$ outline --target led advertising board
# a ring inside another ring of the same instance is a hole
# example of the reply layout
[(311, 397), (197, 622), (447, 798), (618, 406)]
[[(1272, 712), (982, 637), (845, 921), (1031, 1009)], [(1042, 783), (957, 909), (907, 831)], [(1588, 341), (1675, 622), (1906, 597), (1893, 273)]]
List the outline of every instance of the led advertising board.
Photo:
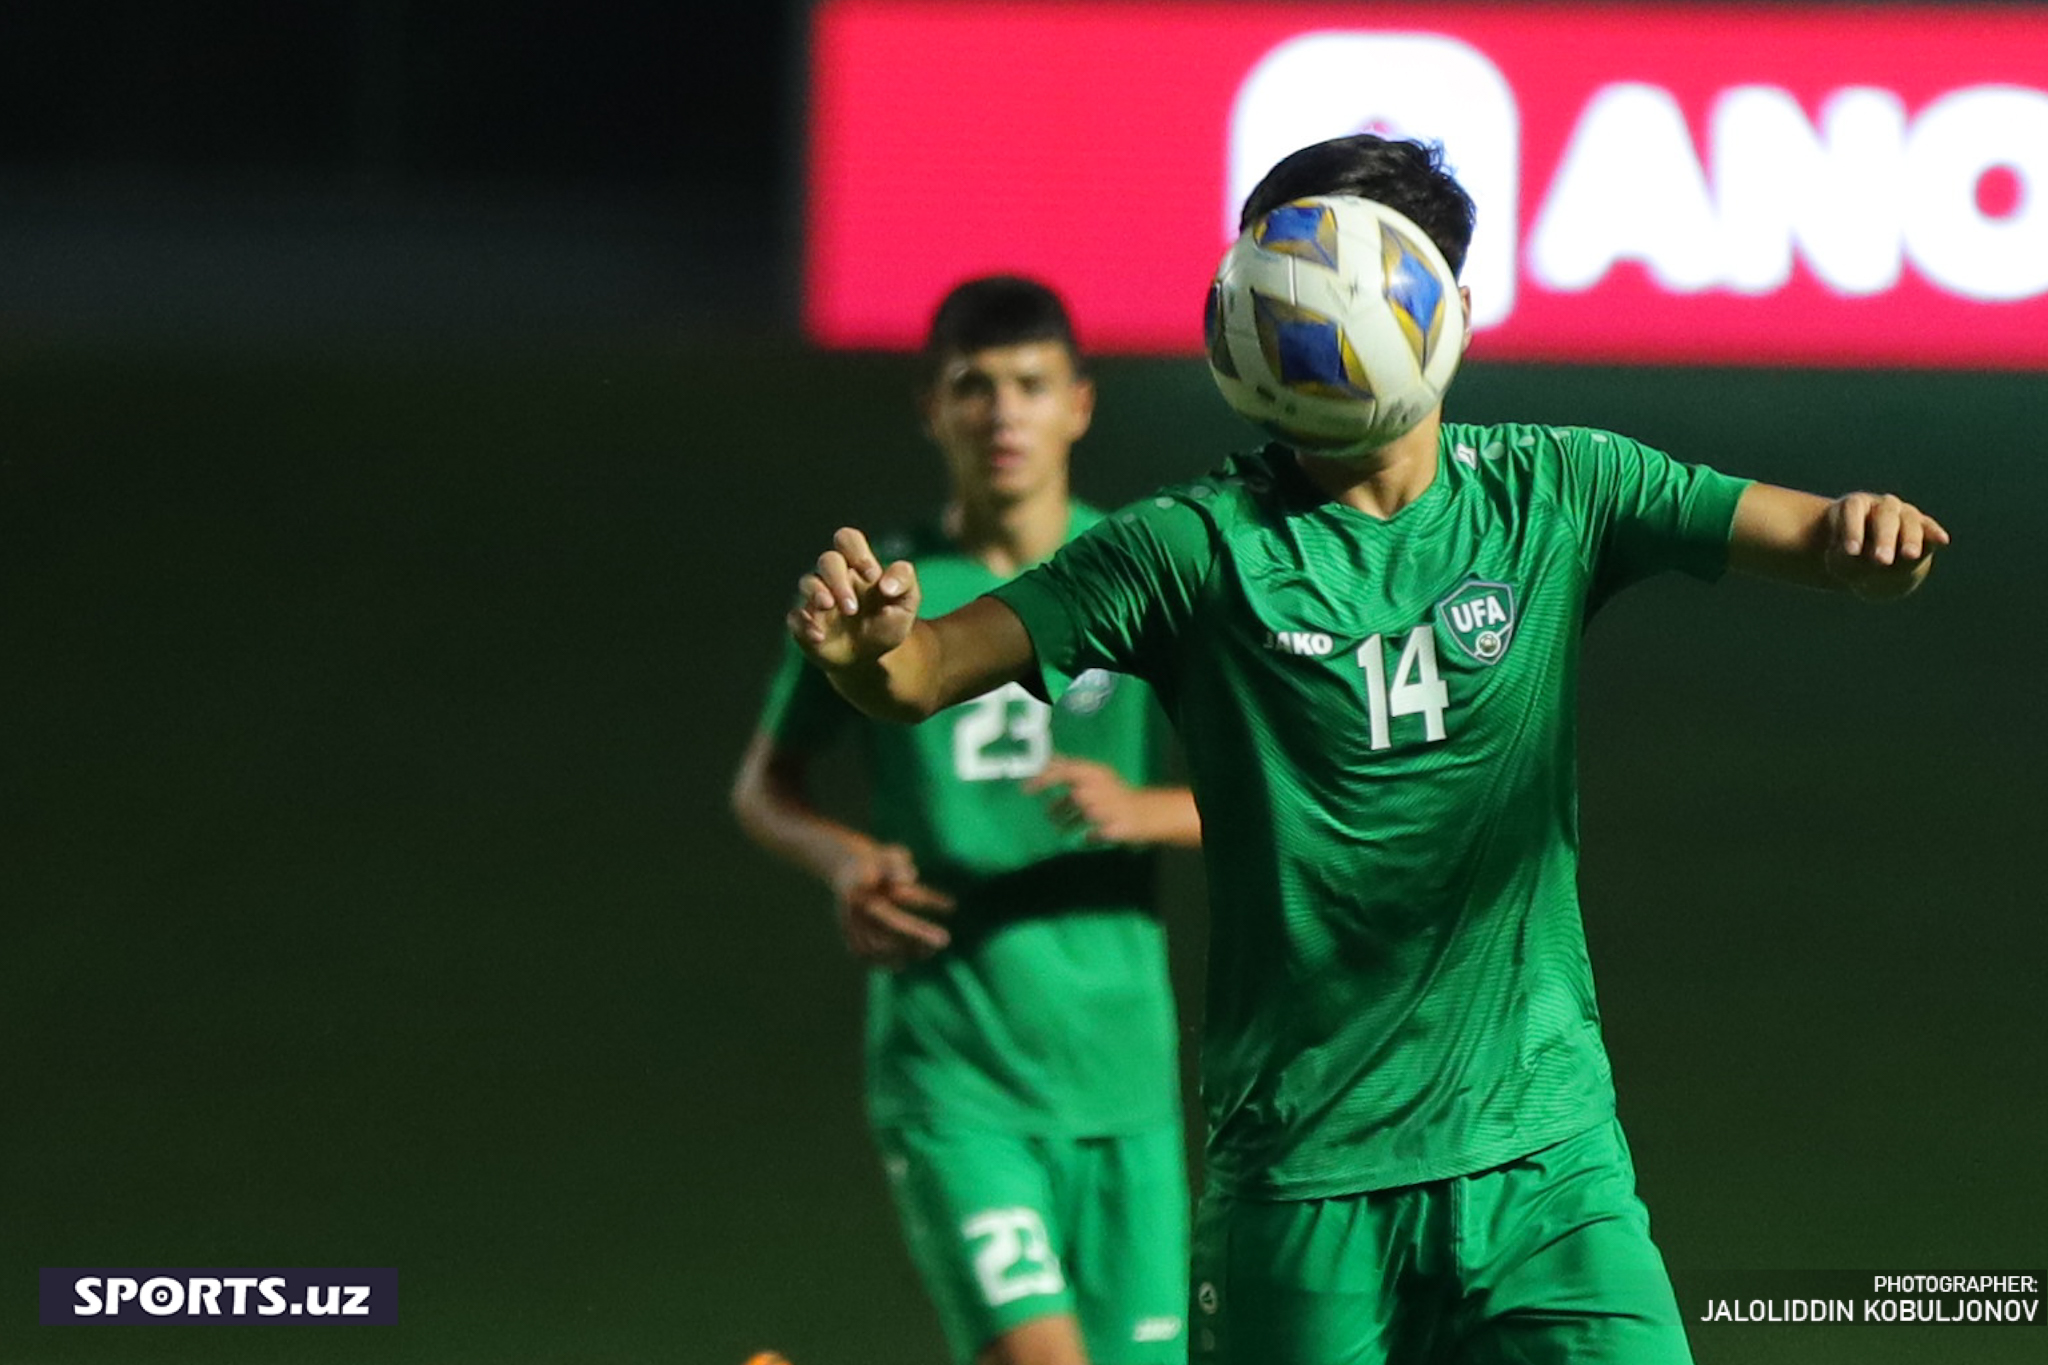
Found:
[(1198, 350), (1202, 297), (1246, 191), (1273, 161), (1302, 144), (1362, 130), (1438, 140), (1480, 209), (1464, 280), (1473, 293), (1476, 356), (1499, 359), (2048, 368), (2048, 14), (1994, 9), (1308, 5), (827, 0), (814, 10), (804, 301), (806, 334), (828, 347), (914, 348), (938, 297), (962, 276), (998, 269), (1040, 274), (1067, 293), (1089, 346), (1119, 352)]

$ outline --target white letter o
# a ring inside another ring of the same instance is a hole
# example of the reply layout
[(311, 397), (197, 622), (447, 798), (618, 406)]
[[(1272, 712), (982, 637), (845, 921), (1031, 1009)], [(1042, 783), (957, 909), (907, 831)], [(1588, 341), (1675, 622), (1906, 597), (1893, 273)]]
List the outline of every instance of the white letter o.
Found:
[[(1968, 297), (1992, 301), (2024, 299), (2048, 290), (2048, 93), (2019, 87), (1983, 86), (1955, 91), (1935, 101), (1914, 122), (1907, 140), (1903, 190), (1906, 249), (1921, 273), (1941, 288)], [(2009, 168), (2021, 182), (2020, 200), (2012, 215), (1988, 219), (1978, 208), (1975, 190), (1983, 174), (1997, 167)]]
[(139, 1302), (143, 1309), (152, 1315), (163, 1316), (176, 1314), (182, 1309), (184, 1302), (184, 1284), (179, 1280), (159, 1275), (146, 1281), (140, 1287)]

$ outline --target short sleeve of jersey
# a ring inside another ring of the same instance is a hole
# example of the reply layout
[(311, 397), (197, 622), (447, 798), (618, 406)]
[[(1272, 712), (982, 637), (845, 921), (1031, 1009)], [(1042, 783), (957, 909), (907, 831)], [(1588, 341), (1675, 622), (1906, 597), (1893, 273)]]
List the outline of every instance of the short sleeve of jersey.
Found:
[(815, 752), (829, 747), (857, 715), (819, 670), (809, 666), (793, 642), (786, 640), (768, 688), (758, 729), (769, 736), (778, 748), (803, 752)]
[(1187, 500), (1163, 494), (1118, 512), (1065, 546), (1050, 559), (991, 593), (1018, 614), (1032, 640), (1040, 673), (1034, 691), (1055, 702), (1075, 676), (1093, 667), (1153, 680), (1185, 625), (1217, 556), (1210, 521)]
[(1614, 433), (1569, 427), (1557, 432), (1561, 445), (1560, 490), (1578, 525), (1582, 548), (1592, 574), (1596, 602), (1634, 582), (1673, 568), (1711, 582), (1725, 571), (1735, 507), (1749, 482), (1702, 466), (1681, 463), (1660, 451)]

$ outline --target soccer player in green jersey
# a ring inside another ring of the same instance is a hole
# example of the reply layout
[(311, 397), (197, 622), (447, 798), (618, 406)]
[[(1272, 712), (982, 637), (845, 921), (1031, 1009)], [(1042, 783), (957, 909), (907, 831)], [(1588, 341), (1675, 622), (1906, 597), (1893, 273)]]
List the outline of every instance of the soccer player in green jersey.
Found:
[[(1195, 1233), (1193, 1347), (1197, 1360), (1263, 1365), (1406, 1363), (1680, 1365), (1690, 1356), (1619, 1129), (1578, 908), (1574, 703), (1582, 626), (1615, 591), (1668, 568), (1711, 580), (1727, 569), (1882, 600), (1916, 588), (1948, 533), (1898, 497), (1857, 492), (1832, 500), (1687, 465), (1615, 433), (1540, 424), (1448, 424), (1439, 408), (1390, 444), (1338, 458), (1274, 445), (1115, 515), (1035, 570), (946, 616), (919, 622), (919, 574), (847, 528), (799, 584), (790, 632), (841, 692), (870, 714), (908, 722), (1011, 681), (1053, 698), (1085, 669), (1118, 669), (1151, 682), (1180, 730), (1203, 822), (1213, 924), (1203, 1062), (1209, 1170)], [(1243, 206), (1246, 224), (1296, 198), (1339, 193), (1385, 202), (1429, 232), (1455, 271), (1470, 239), (1473, 205), (1431, 147), (1359, 134), (1301, 150), (1276, 165)]]
[[(1169, 1365), (1186, 1360), (1188, 1207), (1178, 1097), (1175, 1024), (1162, 927), (1153, 913), (1153, 845), (1199, 843), (1200, 824), (1186, 788), (1154, 786), (1158, 704), (1139, 681), (1102, 670), (1084, 671), (1052, 706), (1009, 679), (959, 697), (930, 725), (914, 730), (868, 723), (790, 645), (734, 789), (735, 812), (755, 841), (806, 868), (833, 889), (845, 941), (871, 972), (866, 1040), (868, 1109), (912, 1254), (962, 1365)], [(965, 282), (938, 307), (926, 347), (925, 426), (945, 458), (952, 496), (941, 518), (889, 543), (889, 555), (915, 565), (926, 611), (944, 612), (992, 590), (1102, 520), (1069, 496), (1069, 450), (1091, 421), (1093, 397), (1063, 304), (1046, 286), (1009, 276)], [(873, 787), (873, 832), (854, 830), (813, 807), (804, 780), (813, 756), (839, 732), (858, 728)]]

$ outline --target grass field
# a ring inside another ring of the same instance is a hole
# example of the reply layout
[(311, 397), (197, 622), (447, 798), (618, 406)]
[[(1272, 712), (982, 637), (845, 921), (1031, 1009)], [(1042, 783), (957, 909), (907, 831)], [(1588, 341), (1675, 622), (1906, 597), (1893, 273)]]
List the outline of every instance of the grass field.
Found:
[[(907, 412), (910, 371), (898, 358), (822, 358), (769, 346), (434, 355), (4, 354), (0, 467), (0, 894), (9, 911), (0, 996), (7, 1051), (0, 1359), (21, 1363), (733, 1364), (769, 1345), (804, 1365), (938, 1362), (941, 1343), (905, 1261), (858, 1118), (858, 989), (811, 887), (741, 846), (723, 807), (791, 580), (835, 524), (894, 521), (939, 487)], [(1608, 425), (1730, 470), (1813, 487), (1897, 486), (1945, 519), (1959, 542), (1922, 599), (1880, 610), (1746, 584), (1654, 583), (1621, 600), (1590, 632), (1583, 726), (1586, 913), (1623, 1106), (1658, 1232), (1682, 1294), (1720, 1268), (2039, 1269), (2048, 1263), (2048, 1005), (2041, 873), (2044, 638), (2035, 500), (2043, 495), (2039, 378), (1473, 368), (1453, 395), (1452, 416)], [(402, 1322), (390, 1328), (38, 1328), (25, 1304), (37, 1266), (397, 1266)], [(1080, 453), (1082, 493), (1112, 502), (1204, 466), (1242, 437), (1191, 363), (1104, 364), (1102, 420)], [(1695, 1333), (1700, 1365), (2041, 1361), (2048, 1335), (2022, 1329), (1718, 1328)], [(1171, 914), (1184, 986), (1200, 962), (1198, 877), (1177, 864)]]

